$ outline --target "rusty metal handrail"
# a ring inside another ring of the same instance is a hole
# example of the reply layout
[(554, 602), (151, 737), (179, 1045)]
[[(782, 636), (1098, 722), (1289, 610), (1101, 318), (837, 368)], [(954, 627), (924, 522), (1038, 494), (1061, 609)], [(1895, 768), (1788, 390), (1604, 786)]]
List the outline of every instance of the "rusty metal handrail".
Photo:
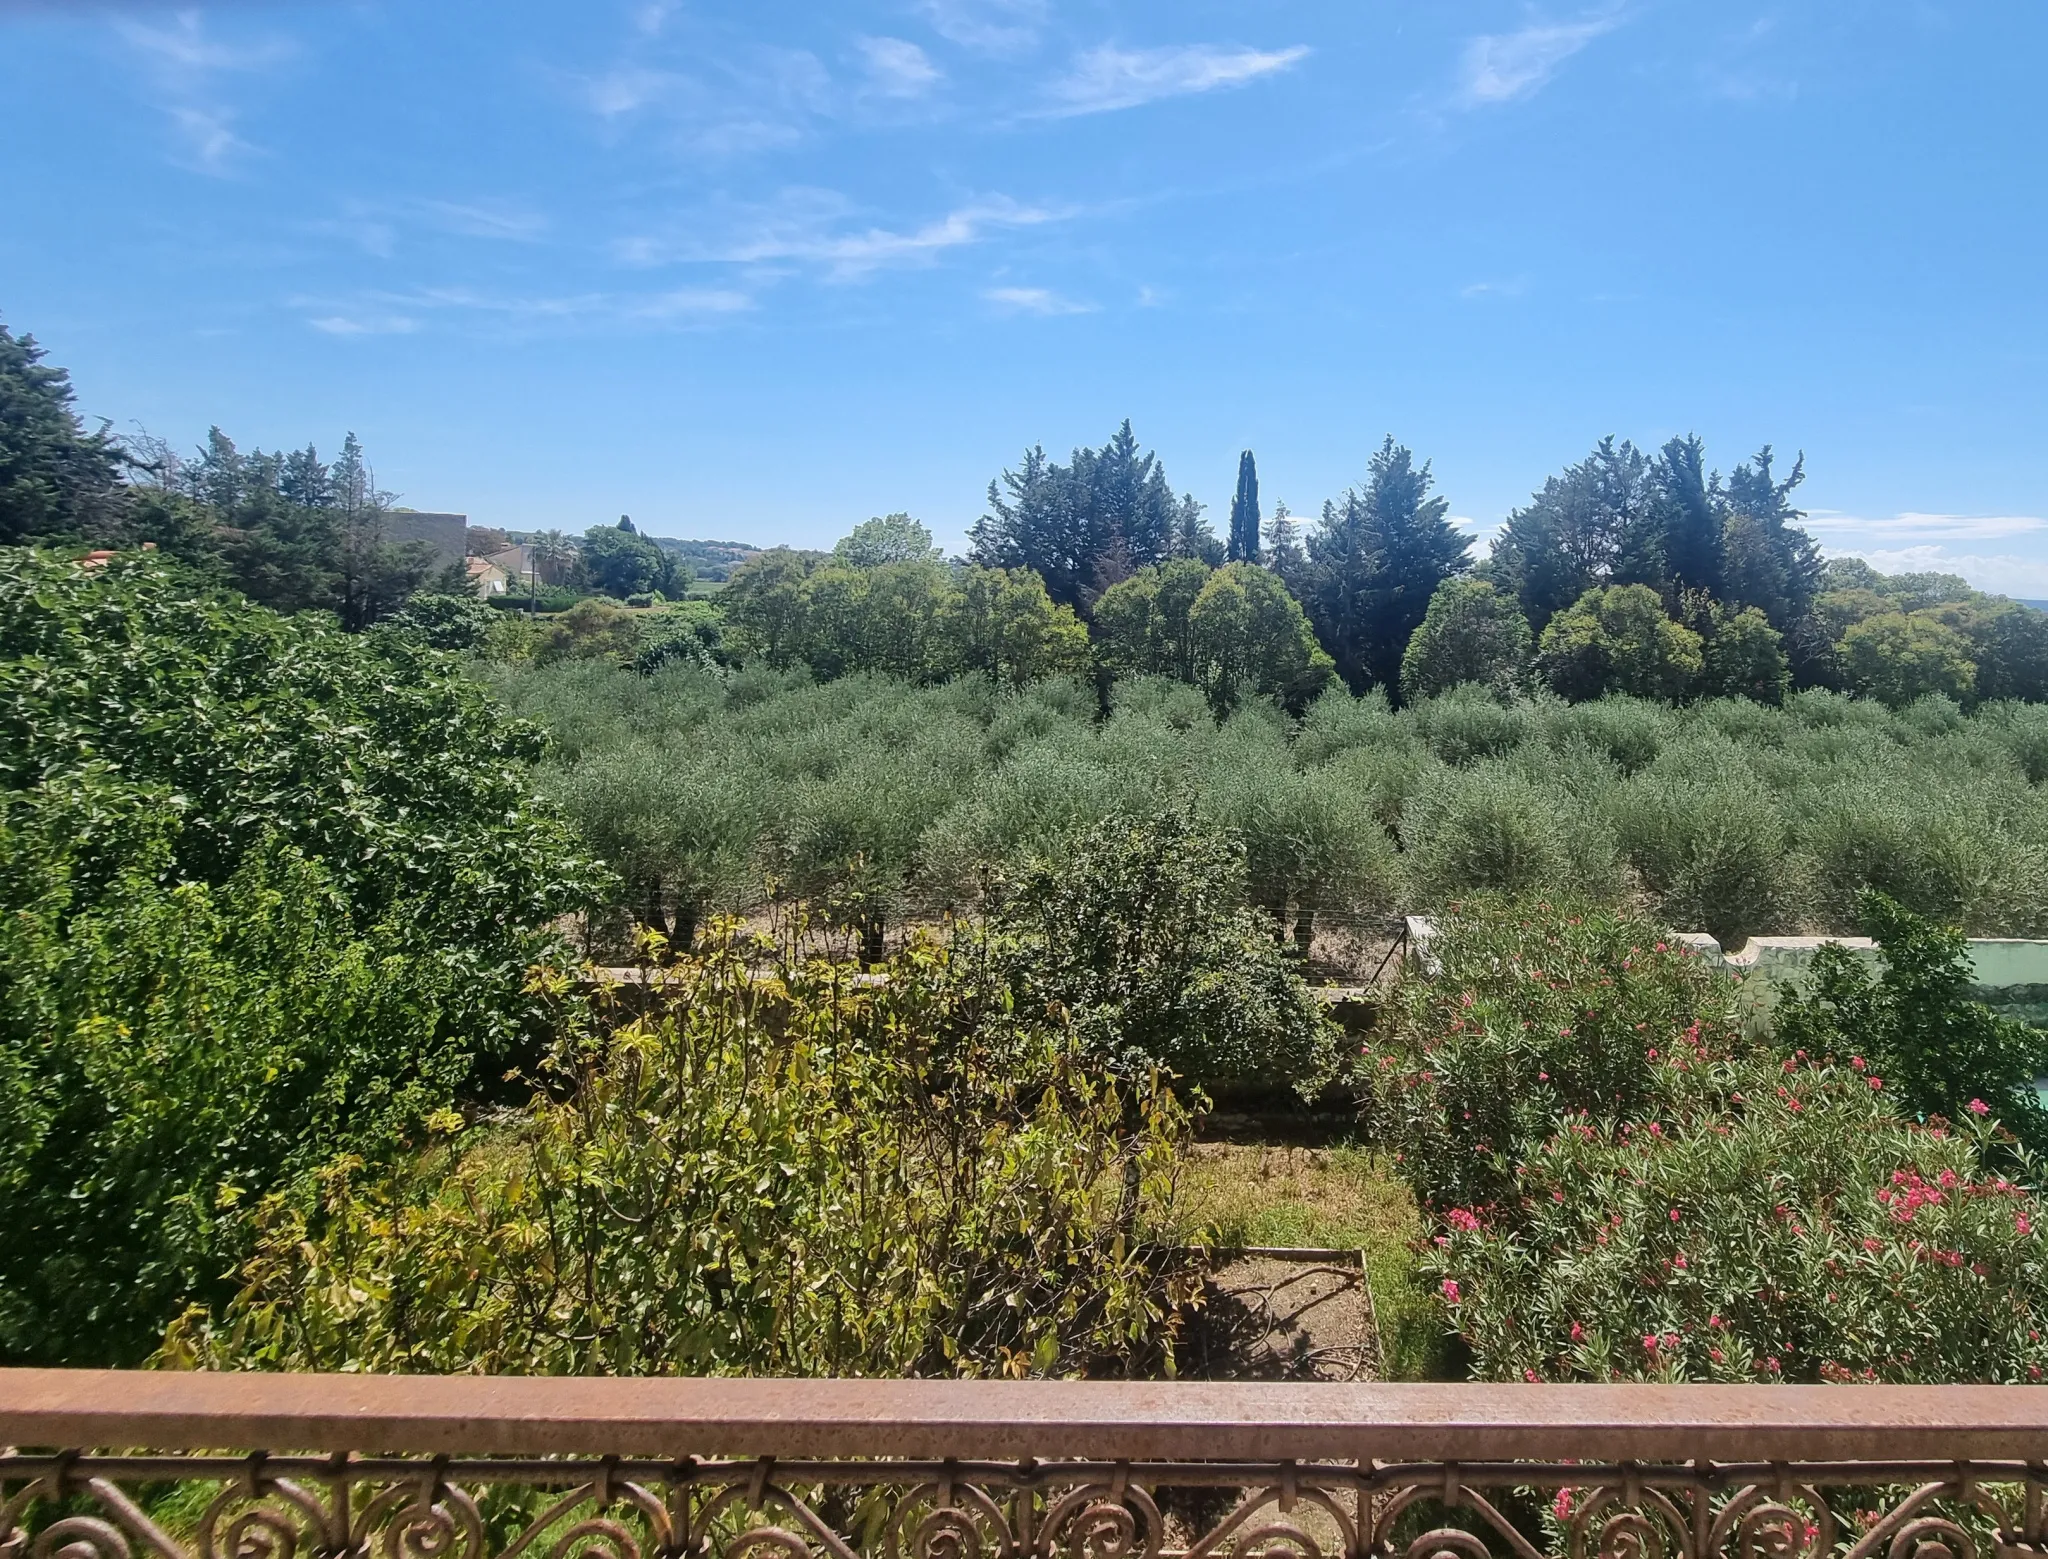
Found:
[[(1546, 1559), (1985, 1559), (2048, 1553), (2048, 1387), (1307, 1385), (1279, 1384), (429, 1377), (0, 1370), (0, 1447), (0, 1506), (0, 1559), (540, 1559), (861, 1559), (1084, 1559), (1162, 1559), (1171, 1554), (1308, 1559)], [(159, 1519), (141, 1492), (180, 1482), (214, 1486), (178, 1523)]]
[(1623, 1460), (2048, 1459), (2048, 1386), (1485, 1385), (401, 1376), (0, 1369), (0, 1444), (361, 1450), (435, 1454), (681, 1454), (1041, 1458), (1460, 1459), (1586, 1458)]

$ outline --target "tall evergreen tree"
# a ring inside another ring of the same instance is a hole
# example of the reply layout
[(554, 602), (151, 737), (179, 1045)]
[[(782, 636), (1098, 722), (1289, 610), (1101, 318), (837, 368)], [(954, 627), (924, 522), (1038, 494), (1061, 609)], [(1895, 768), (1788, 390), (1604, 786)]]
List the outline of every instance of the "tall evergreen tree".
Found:
[(1241, 454), (1237, 485), (1232, 504), (1226, 557), (1228, 561), (1262, 562), (1261, 531), (1257, 475), (1253, 451), (1247, 450)]
[(1299, 528), (1283, 500), (1277, 503), (1272, 521), (1266, 528), (1268, 547), (1267, 565), (1299, 600), (1304, 596), (1307, 586), (1308, 559), (1300, 538)]
[(1805, 516), (1792, 502), (1791, 493), (1804, 481), (1803, 454), (1784, 478), (1774, 476), (1772, 447), (1766, 444), (1752, 460), (1736, 465), (1727, 482), (1723, 523), (1724, 595), (1729, 604), (1757, 607), (1783, 636), (1793, 678), (1802, 686), (1829, 679), (1833, 663), (1831, 637), (1813, 610), (1821, 588), (1823, 563), (1817, 546), (1797, 522)]
[(1434, 480), (1428, 462), (1416, 466), (1411, 452), (1388, 437), (1371, 458), (1368, 483), (1325, 505), (1321, 524), (1309, 535), (1306, 606), (1323, 646), (1355, 692), (1376, 684), (1398, 691), (1401, 656), (1442, 580), (1468, 567), (1470, 541), (1449, 524), (1447, 500), (1429, 495)]
[(1772, 447), (1766, 444), (1751, 460), (1737, 465), (1729, 476), (1724, 497), (1723, 541), (1725, 574), (1723, 596), (1731, 603), (1759, 607), (1780, 631), (1790, 631), (1809, 611), (1821, 587), (1822, 561), (1817, 546), (1797, 522), (1805, 516), (1791, 501), (1792, 491), (1804, 481), (1803, 454), (1783, 479), (1774, 476)]
[(1169, 553), (1171, 558), (1199, 560), (1212, 569), (1225, 562), (1225, 544), (1215, 536), (1213, 529), (1203, 517), (1203, 505), (1189, 494), (1182, 496), (1178, 503)]
[(73, 391), (66, 371), (46, 364), (44, 351), (31, 335), (14, 336), (0, 323), (0, 544), (12, 544), (41, 535), (101, 536), (113, 527), (123, 500), (120, 448), (105, 430), (87, 433), (73, 406)]
[(1718, 478), (1706, 472), (1703, 442), (1697, 435), (1671, 438), (1661, 449), (1653, 476), (1661, 503), (1661, 549), (1667, 578), (1662, 582), (1668, 605), (1688, 591), (1701, 591), (1718, 598), (1722, 593), (1722, 528), (1724, 504)]
[(1175, 499), (1155, 454), (1141, 450), (1128, 418), (1101, 449), (1076, 448), (1065, 467), (1050, 459), (1040, 445), (1027, 451), (1022, 465), (989, 484), (988, 510), (970, 532), (970, 560), (985, 567), (1029, 567), (1040, 574), (1055, 602), (1084, 610), (1102, 591), (1140, 569), (1175, 555), (1177, 543), (1208, 553), (1197, 507), (1190, 516), (1187, 499)]
[(1549, 478), (1529, 504), (1512, 512), (1493, 544), (1488, 572), (1517, 597), (1533, 631), (1539, 634), (1552, 616), (1580, 599), (1588, 590), (1616, 583), (1649, 583), (1661, 589), (1666, 575), (1662, 551), (1662, 506), (1651, 463), (1633, 444), (1609, 436), (1584, 460)]

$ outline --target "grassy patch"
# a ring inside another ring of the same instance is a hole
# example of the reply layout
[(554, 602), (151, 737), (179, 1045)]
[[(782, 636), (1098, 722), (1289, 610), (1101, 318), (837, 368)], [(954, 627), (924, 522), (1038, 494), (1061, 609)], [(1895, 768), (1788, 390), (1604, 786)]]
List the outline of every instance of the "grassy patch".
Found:
[(1413, 1280), (1414, 1244), (1421, 1236), (1421, 1222), (1412, 1196), (1377, 1154), (1362, 1148), (1204, 1143), (1192, 1149), (1183, 1179), (1183, 1216), (1188, 1233), (1205, 1226), (1220, 1245), (1314, 1247), (1363, 1250), (1388, 1359), (1389, 1378), (1422, 1379), (1436, 1371), (1441, 1350), (1441, 1323)]

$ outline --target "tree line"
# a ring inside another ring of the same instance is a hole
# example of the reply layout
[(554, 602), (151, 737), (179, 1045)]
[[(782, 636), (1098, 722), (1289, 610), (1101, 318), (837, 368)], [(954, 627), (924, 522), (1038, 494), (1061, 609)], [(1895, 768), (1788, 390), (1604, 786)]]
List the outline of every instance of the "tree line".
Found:
[[(1653, 453), (1609, 436), (1513, 510), (1483, 560), (1451, 521), (1430, 465), (1388, 436), (1369, 457), (1365, 478), (1303, 524), (1281, 506), (1263, 516), (1254, 454), (1243, 453), (1224, 538), (1124, 421), (1099, 448), (1075, 448), (1063, 463), (1037, 444), (991, 482), (964, 560), (948, 562), (907, 514), (860, 526), (831, 553), (773, 548), (732, 569), (724, 609), (650, 628), (666, 649), (809, 665), (821, 676), (880, 669), (925, 682), (974, 671), (1021, 683), (1052, 673), (1169, 674), (1203, 688), (1220, 714), (1249, 693), (1299, 709), (1333, 678), (1357, 693), (1379, 686), (1396, 704), (1474, 682), (1506, 695), (1545, 689), (1576, 700), (1617, 692), (1676, 700), (1737, 694), (1771, 702), (1800, 687), (1856, 691), (1899, 705), (1931, 692), (1967, 701), (2048, 698), (2048, 616), (1942, 575), (1884, 576), (1853, 560), (1826, 561), (1799, 523), (1803, 457), (1782, 474), (1768, 445), (1724, 474), (1711, 468), (1699, 437), (1672, 438)], [(67, 377), (32, 340), (0, 328), (0, 540), (156, 548), (278, 610), (325, 609), (360, 630), (423, 594), (467, 592), (460, 570), (438, 568), (428, 547), (387, 538), (389, 505), (352, 434), (330, 464), (313, 449), (245, 452), (217, 428), (190, 460), (156, 440), (84, 428)], [(685, 593), (691, 563), (622, 520), (570, 538), (543, 536), (556, 611), (588, 592), (645, 607)], [(551, 640), (556, 652), (639, 659), (648, 628), (590, 607)]]
[(930, 682), (987, 663), (933, 647), (945, 592), (1000, 573), (1057, 631), (1062, 651), (1035, 668), (1171, 676), (1204, 689), (1220, 716), (1248, 694), (1273, 698), (1297, 713), (1333, 679), (1357, 694), (1380, 687), (1396, 705), (1476, 683), (1507, 697), (1547, 690), (1575, 702), (1614, 692), (1673, 701), (1739, 695), (1772, 704), (1805, 687), (1865, 693), (1897, 706), (1933, 692), (1960, 700), (2048, 698), (2048, 614), (1975, 591), (1953, 575), (1882, 575), (1857, 560), (1823, 560), (1792, 498), (1805, 477), (1803, 457), (1781, 474), (1770, 445), (1724, 474), (1709, 468), (1700, 438), (1672, 438), (1653, 455), (1609, 437), (1512, 512), (1484, 560), (1452, 522), (1429, 465), (1388, 436), (1368, 459), (1366, 480), (1326, 503), (1305, 527), (1280, 505), (1263, 518), (1254, 453), (1241, 455), (1227, 538), (1217, 538), (1191, 494), (1177, 494), (1126, 420), (1100, 449), (1079, 448), (1062, 464), (1036, 445), (992, 483), (965, 560), (946, 567), (926, 530), (905, 514), (867, 522), (830, 554), (777, 549), (735, 569), (724, 601), (733, 652), (833, 675), (876, 669)]

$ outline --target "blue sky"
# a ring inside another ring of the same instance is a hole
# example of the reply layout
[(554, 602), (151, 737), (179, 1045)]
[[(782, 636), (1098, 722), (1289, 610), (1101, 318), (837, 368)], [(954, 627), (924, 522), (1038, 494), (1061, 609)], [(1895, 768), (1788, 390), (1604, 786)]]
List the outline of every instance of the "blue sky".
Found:
[(192, 445), (216, 422), (246, 447), (364, 438), (383, 486), (482, 523), (577, 528), (627, 512), (653, 533), (823, 545), (869, 514), (907, 508), (957, 546), (991, 476), (1029, 444), (1098, 443), (1124, 415), (1220, 522), (1242, 447), (1257, 451), (1264, 496), (1304, 513), (1362, 476), (1368, 451), (1389, 431), (1431, 460), (1454, 511), (1482, 532), (1607, 432), (1649, 443), (1697, 430), (1724, 467), (1765, 442), (1806, 454), (1815, 534), (1887, 567), (1950, 567), (1995, 590), (2048, 597), (2047, 7), (2034, 0), (1635, 1), (1574, 8), (1478, 0), (1114, 3), (1110, 0), (433, 0), (169, 5), (0, 0), (0, 315), (72, 369), (85, 410)]

